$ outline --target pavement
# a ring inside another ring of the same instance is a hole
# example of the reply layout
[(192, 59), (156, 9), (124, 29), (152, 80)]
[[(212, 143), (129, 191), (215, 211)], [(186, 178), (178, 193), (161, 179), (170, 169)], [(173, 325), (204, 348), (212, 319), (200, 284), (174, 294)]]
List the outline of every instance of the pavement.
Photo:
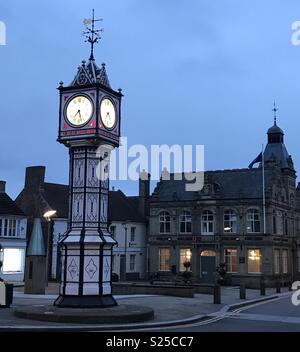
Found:
[[(250, 304), (263, 300), (268, 300), (277, 297), (275, 289), (266, 289), (266, 296), (261, 296), (259, 290), (251, 289), (247, 289), (247, 299), (240, 300), (239, 296), (239, 287), (221, 287), (221, 298), (222, 304), (213, 304), (213, 296), (208, 294), (195, 294), (195, 298), (189, 298), (153, 295), (114, 295), (115, 299), (121, 304), (142, 306), (154, 309), (155, 314), (154, 319), (150, 322), (118, 325), (114, 324), (73, 324), (46, 322), (40, 322), (32, 320), (18, 318), (13, 315), (13, 309), (24, 306), (36, 306), (52, 305), (58, 293), (58, 283), (49, 283), (45, 295), (34, 295), (24, 294), (23, 287), (15, 287), (13, 304), (10, 308), (0, 309), (0, 331), (9, 330), (34, 330), (39, 329), (54, 330), (95, 330), (126, 330), (142, 328), (155, 328), (181, 325), (204, 320), (214, 315), (229, 311), (233, 307), (240, 307), (241, 305)], [(290, 294), (287, 288), (282, 288), (282, 295)]]

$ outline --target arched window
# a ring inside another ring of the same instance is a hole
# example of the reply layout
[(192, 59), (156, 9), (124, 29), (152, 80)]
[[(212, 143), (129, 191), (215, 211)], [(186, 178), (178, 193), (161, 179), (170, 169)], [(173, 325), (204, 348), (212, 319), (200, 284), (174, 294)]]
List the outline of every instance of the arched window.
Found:
[(202, 222), (201, 220), (202, 226), (202, 234), (206, 235), (207, 234), (213, 234), (214, 232), (214, 216), (212, 212), (207, 210), (202, 213)]
[(188, 211), (184, 211), (179, 217), (179, 227), (180, 233), (191, 233), (192, 229), (191, 230), (192, 218), (191, 213)]
[(226, 210), (224, 213), (224, 232), (229, 233), (236, 233), (237, 231), (237, 216), (234, 210)]
[(168, 212), (164, 211), (159, 214), (159, 219), (160, 233), (170, 233), (170, 221), (171, 223), (170, 214)]
[(260, 220), (259, 213), (257, 209), (249, 209), (247, 212), (247, 232), (250, 233), (256, 233), (260, 232)]

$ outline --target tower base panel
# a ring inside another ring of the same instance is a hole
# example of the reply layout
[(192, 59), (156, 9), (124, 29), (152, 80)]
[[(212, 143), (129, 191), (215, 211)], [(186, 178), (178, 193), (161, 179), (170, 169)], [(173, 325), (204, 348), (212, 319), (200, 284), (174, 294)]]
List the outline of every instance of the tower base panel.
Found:
[(137, 323), (152, 320), (154, 317), (154, 313), (153, 309), (147, 307), (121, 304), (111, 307), (103, 308), (63, 308), (55, 306), (25, 306), (14, 309), (14, 315), (19, 318), (57, 323), (92, 324), (90, 323), (107, 324), (114, 324)]
[(101, 296), (95, 295), (82, 296), (72, 295), (60, 295), (54, 302), (54, 306), (65, 308), (99, 308), (112, 307), (117, 305), (116, 301), (112, 295), (105, 295)]

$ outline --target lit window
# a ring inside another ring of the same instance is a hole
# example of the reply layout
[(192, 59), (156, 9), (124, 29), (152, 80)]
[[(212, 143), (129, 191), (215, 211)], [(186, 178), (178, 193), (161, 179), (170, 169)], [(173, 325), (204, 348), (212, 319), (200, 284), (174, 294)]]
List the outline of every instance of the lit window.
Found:
[(10, 274), (23, 272), (24, 264), (24, 249), (14, 248), (4, 248), (3, 257), (3, 273)]
[(288, 250), (284, 249), (283, 251), (282, 249), (282, 270), (283, 274), (287, 274), (288, 272)]
[[(189, 270), (187, 271), (191, 270), (191, 265), (192, 251), (189, 247), (189, 249), (180, 249), (180, 271), (184, 271)], [(185, 263), (190, 263), (190, 266), (186, 268)]]
[(212, 212), (207, 210), (208, 211), (204, 211), (202, 215), (202, 234), (213, 234), (214, 230), (214, 216)]
[(184, 211), (179, 217), (179, 222), (180, 232), (183, 233), (191, 233), (191, 228), (192, 220), (191, 213), (187, 211)]
[(274, 252), (274, 270), (275, 274), (279, 274), (280, 272), (280, 251), (279, 249), (275, 249)]
[(261, 253), (260, 249), (249, 249), (248, 252), (248, 272), (251, 273), (261, 273)]
[(260, 232), (260, 222), (259, 213), (257, 209), (249, 209), (247, 212), (247, 232), (250, 233), (256, 233)]
[(232, 210), (226, 210), (224, 214), (224, 232), (232, 233), (236, 233), (237, 229), (237, 218), (236, 213)]
[(170, 248), (159, 248), (159, 270), (162, 271), (170, 271), (171, 269), (170, 260), (171, 252)]
[(227, 272), (236, 273), (238, 272), (238, 262), (237, 249), (225, 249), (224, 253), (224, 257), (226, 265), (226, 270)]
[(168, 212), (164, 211), (160, 213), (159, 216), (160, 233), (170, 233), (170, 223), (171, 219), (170, 218), (170, 214)]

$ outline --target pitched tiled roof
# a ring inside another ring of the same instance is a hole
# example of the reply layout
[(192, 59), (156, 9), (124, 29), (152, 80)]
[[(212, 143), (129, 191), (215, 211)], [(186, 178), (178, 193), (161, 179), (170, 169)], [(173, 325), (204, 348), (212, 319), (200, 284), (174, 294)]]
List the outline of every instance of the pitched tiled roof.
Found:
[(130, 198), (132, 197), (127, 197), (122, 191), (118, 190), (119, 191), (110, 191), (109, 193), (110, 197), (109, 202), (109, 220), (112, 221), (126, 221), (126, 220), (134, 222), (145, 222), (146, 220), (139, 212), (136, 202), (133, 202)]
[[(138, 198), (136, 197), (127, 197), (122, 191), (118, 190), (118, 191), (109, 191), (110, 198), (109, 199), (109, 212), (108, 216), (110, 221), (124, 221), (129, 220), (135, 222), (146, 222), (145, 218), (139, 213), (138, 208), (138, 199), (133, 200), (132, 198)], [(66, 185), (50, 183), (45, 183), (42, 193), (44, 200), (48, 203), (51, 208), (57, 210), (56, 216), (60, 218), (68, 218), (68, 207), (69, 187)]]
[(44, 183), (44, 188), (42, 192), (42, 194), (45, 199), (51, 208), (51, 209), (55, 209), (57, 211), (56, 216), (60, 218), (67, 218), (68, 216), (68, 203), (69, 187), (66, 185), (57, 184), (51, 183)]
[(10, 197), (5, 193), (0, 193), (0, 215), (14, 215), (25, 216), (25, 215), (22, 211)]

